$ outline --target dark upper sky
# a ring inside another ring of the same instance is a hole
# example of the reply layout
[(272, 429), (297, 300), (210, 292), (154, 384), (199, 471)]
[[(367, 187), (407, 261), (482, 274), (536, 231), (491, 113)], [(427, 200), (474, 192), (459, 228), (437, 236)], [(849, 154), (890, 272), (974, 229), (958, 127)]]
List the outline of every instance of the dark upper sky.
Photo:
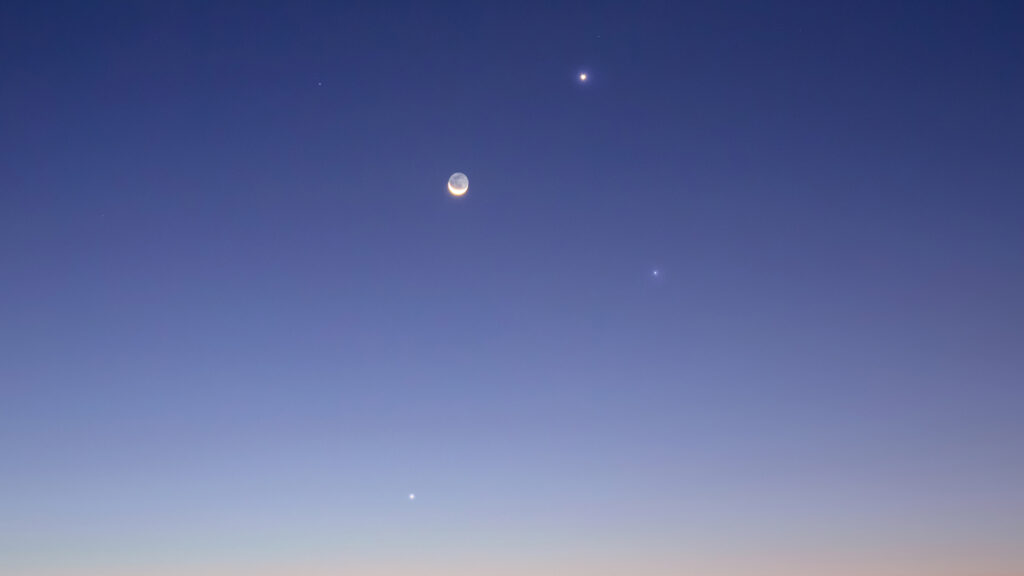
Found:
[[(1024, 8), (1016, 2), (594, 2), (566, 3), (4, 2), (0, 9), (0, 572), (25, 576), (210, 574), (543, 575), (623, 574), (836, 575), (851, 573), (1008, 574), (1024, 570), (1024, 197)], [(456, 170), (469, 175), (469, 194), (455, 200), (444, 185)]]

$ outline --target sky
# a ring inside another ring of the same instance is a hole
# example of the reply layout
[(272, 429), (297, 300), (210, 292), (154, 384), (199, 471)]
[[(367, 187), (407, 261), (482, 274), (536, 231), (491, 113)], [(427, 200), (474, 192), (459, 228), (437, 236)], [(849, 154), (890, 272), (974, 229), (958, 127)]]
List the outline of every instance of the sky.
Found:
[[(1019, 2), (778, 2), (3, 2), (0, 13), (0, 573), (11, 576), (470, 576), (678, 576), (1024, 576), (1024, 263), (1024, 9)], [(469, 192), (455, 199), (445, 187), (454, 171), (468, 175)]]

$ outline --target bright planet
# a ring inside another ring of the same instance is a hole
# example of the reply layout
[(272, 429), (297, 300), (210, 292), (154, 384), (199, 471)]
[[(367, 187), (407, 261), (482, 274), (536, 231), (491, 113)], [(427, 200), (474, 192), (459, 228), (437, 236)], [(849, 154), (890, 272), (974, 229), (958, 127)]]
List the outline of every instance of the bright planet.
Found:
[(468, 179), (466, 175), (460, 172), (452, 174), (448, 182), (448, 189), (451, 194), (455, 196), (461, 196), (465, 194), (468, 189)]

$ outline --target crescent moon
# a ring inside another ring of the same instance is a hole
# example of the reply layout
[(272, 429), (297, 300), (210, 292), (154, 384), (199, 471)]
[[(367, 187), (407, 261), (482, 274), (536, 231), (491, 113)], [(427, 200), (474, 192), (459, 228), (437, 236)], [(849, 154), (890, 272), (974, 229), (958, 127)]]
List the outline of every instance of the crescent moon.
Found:
[(465, 194), (468, 189), (468, 179), (464, 173), (457, 172), (452, 174), (447, 183), (448, 190), (452, 195), (457, 197)]

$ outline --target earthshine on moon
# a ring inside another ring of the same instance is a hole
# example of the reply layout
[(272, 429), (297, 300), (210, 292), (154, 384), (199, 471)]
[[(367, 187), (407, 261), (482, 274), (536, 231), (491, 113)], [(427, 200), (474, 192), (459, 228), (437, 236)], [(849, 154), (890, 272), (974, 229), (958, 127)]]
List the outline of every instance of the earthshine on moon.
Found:
[(452, 174), (448, 182), (448, 189), (451, 194), (455, 196), (461, 196), (465, 194), (468, 189), (468, 179), (466, 175), (460, 172)]

